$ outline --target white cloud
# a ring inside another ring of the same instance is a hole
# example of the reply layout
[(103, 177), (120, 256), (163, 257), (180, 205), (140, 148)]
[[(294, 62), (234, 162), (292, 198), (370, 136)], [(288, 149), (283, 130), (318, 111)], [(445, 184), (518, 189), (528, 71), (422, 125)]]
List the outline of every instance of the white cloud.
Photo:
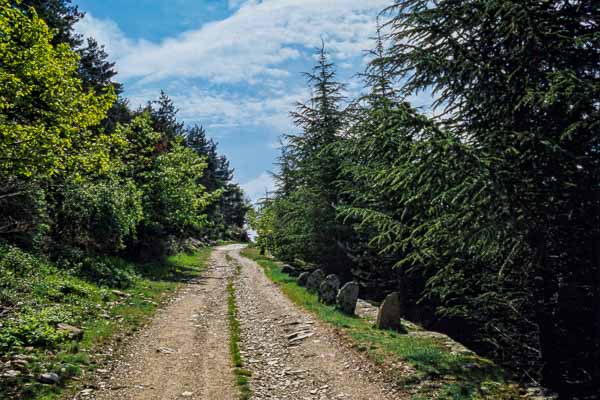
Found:
[(75, 26), (76, 31), (86, 37), (90, 37), (94, 38), (101, 44), (105, 46), (107, 51), (113, 59), (119, 60), (131, 54), (137, 49), (143, 49), (151, 47), (150, 43), (142, 40), (135, 42), (127, 38), (116, 23), (109, 19), (99, 19), (95, 17), (90, 13), (86, 13), (86, 16), (78, 22)]
[[(295, 107), (296, 102), (303, 100), (308, 96), (308, 90), (304, 89), (293, 90), (288, 93), (284, 92), (271, 92), (263, 99), (251, 94), (243, 94), (232, 92), (220, 92), (213, 90), (202, 89), (197, 86), (190, 86), (184, 90), (175, 84), (171, 97), (179, 109), (179, 117), (186, 122), (200, 123), (207, 128), (218, 128), (240, 126), (268, 126), (281, 133), (289, 133), (295, 129), (287, 113)], [(134, 108), (145, 104), (150, 99), (157, 97), (159, 90), (146, 89), (128, 97)]]
[(328, 48), (337, 59), (342, 60), (359, 55), (372, 44), (370, 39), (374, 32), (376, 14), (390, 4), (390, 0), (249, 0), (240, 5), (240, 1), (230, 1), (228, 5), (239, 8), (227, 19), (203, 25), (200, 29), (189, 31), (156, 43), (128, 39), (113, 21), (99, 20), (89, 13), (75, 28), (85, 36), (92, 36), (105, 45), (116, 60), (122, 78), (162, 79), (168, 77), (201, 77), (216, 82), (251, 82), (258, 77), (285, 77), (287, 72), (280, 64), (301, 57), (307, 49), (312, 50), (320, 45), (321, 39), (325, 40)]
[(266, 192), (271, 192), (275, 190), (275, 183), (273, 177), (268, 172), (263, 172), (262, 174), (255, 178), (241, 185), (241, 186), (244, 191), (246, 196), (255, 204), (260, 200), (265, 197)]

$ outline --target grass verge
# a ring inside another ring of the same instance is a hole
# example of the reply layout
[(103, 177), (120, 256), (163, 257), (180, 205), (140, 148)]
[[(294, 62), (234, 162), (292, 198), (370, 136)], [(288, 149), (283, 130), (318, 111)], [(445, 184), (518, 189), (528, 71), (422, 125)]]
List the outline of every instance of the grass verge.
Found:
[[(228, 283), (227, 287), (228, 295), (228, 315), (230, 331), (230, 351), (235, 368), (234, 370), (236, 383), (240, 391), (240, 400), (247, 400), (251, 398), (252, 393), (250, 388), (249, 379), (252, 373), (248, 370), (244, 369), (244, 366), (240, 351), (239, 346), (241, 332), (238, 317), (238, 311), (235, 291), (234, 280), (232, 277)], [(236, 262), (236, 275), (239, 275), (240, 267)], [(227, 256), (228, 262), (232, 262), (229, 256)]]
[[(383, 365), (394, 375), (400, 385), (412, 388), (414, 400), (437, 399), (460, 400), (511, 400), (520, 398), (518, 386), (509, 381), (505, 372), (487, 359), (472, 355), (454, 355), (440, 343), (433, 339), (400, 334), (392, 331), (376, 330), (371, 323), (361, 318), (347, 315), (319, 302), (316, 296), (297, 284), (296, 279), (282, 272), (274, 259), (260, 255), (257, 249), (250, 247), (242, 251), (242, 255), (253, 260), (263, 267), (266, 274), (293, 302), (309, 311), (322, 320), (336, 328), (341, 334), (350, 339), (357, 350), (366, 352), (375, 363)], [(395, 366), (407, 363), (412, 367), (413, 371), (408, 374)]]
[[(199, 275), (202, 271), (211, 252), (210, 247), (191, 254), (181, 254), (170, 257), (160, 263), (138, 265), (127, 264), (132, 272), (131, 283), (125, 288), (116, 289), (109, 286), (99, 286), (64, 269), (15, 249), (10, 249), (0, 255), (0, 298), (0, 311), (12, 307), (0, 321), (0, 376), (0, 399), (29, 399), (52, 400), (71, 397), (83, 386), (86, 379), (94, 370), (102, 367), (104, 358), (100, 353), (109, 345), (119, 342), (139, 329), (149, 321), (163, 298), (176, 290), (182, 282)], [(36, 379), (41, 373), (54, 372), (60, 377), (60, 383), (52, 385), (39, 383)], [(58, 329), (58, 324), (67, 324), (82, 329), (82, 337), (71, 337), (68, 332)]]

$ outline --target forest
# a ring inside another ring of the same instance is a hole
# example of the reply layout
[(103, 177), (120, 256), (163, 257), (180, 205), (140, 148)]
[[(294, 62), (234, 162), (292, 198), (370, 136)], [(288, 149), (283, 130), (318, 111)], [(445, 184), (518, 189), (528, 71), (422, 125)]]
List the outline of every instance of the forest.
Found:
[(228, 160), (217, 152), (217, 145), (201, 126), (186, 126), (177, 119), (177, 107), (164, 92), (145, 106), (133, 110), (122, 95), (123, 86), (113, 80), (117, 73), (106, 52), (93, 38), (84, 38), (73, 32), (73, 25), (84, 15), (68, 1), (7, 1), (2, 2), (2, 55), (1, 141), (0, 236), (7, 245), (15, 245), (25, 250), (67, 260), (90, 255), (99, 257), (121, 255), (137, 258), (159, 257), (183, 240), (193, 236), (207, 241), (234, 239), (245, 240), (244, 216), (248, 207), (239, 186), (232, 182), (233, 173)]
[[(402, 293), (405, 318), (451, 335), (512, 370), (522, 381), (537, 382), (558, 392), (562, 398), (597, 398), (600, 388), (600, 45), (598, 4), (593, 1), (482, 0), (462, 1), (402, 0), (384, 10), (366, 71), (361, 76), (367, 94), (349, 99), (344, 83), (336, 81), (336, 68), (324, 45), (314, 70), (306, 76), (312, 95), (291, 114), (300, 133), (284, 135), (275, 175), (277, 187), (250, 216), (261, 248), (294, 265), (312, 264), (360, 283), (362, 294), (378, 301), (393, 289)], [(434, 100), (430, 109), (412, 107), (409, 96), (429, 92)]]
[[(431, 330), (443, 332), (509, 370), (517, 380), (547, 387), (565, 399), (597, 399), (600, 387), (600, 11), (595, 0), (393, 0), (381, 13), (365, 71), (355, 78), (363, 84), (363, 95), (352, 94), (337, 78), (337, 67), (324, 39), (306, 81), (312, 95), (290, 112), (298, 132), (282, 132), (280, 155), (273, 173), (277, 188), (253, 207), (234, 180), (232, 168), (204, 127), (182, 123), (176, 105), (164, 91), (155, 100), (135, 109), (129, 104), (109, 53), (93, 38), (81, 37), (73, 27), (85, 15), (69, 0), (0, 0), (0, 354), (31, 345), (51, 348), (62, 340), (54, 326), (94, 307), (95, 298), (126, 296), (121, 291), (100, 295), (96, 286), (125, 289), (140, 283), (139, 265), (225, 241), (248, 242), (247, 224), (257, 233), (256, 244), (260, 251), (295, 266), (317, 267), (360, 285), (360, 296), (378, 303), (390, 292), (401, 292), (404, 318)], [(80, 291), (93, 293), (70, 314), (55, 307), (46, 313), (36, 298), (42, 290), (47, 298), (77, 296)], [(431, 107), (415, 107), (410, 100), (419, 95), (431, 96)]]
[[(244, 220), (249, 206), (240, 187), (233, 181), (233, 170), (202, 126), (186, 126), (177, 119), (177, 107), (165, 93), (156, 93), (158, 99), (134, 110), (122, 95), (123, 86), (114, 80), (117, 73), (104, 48), (93, 39), (76, 34), (72, 26), (84, 16), (69, 0), (0, 0), (0, 359), (4, 361), (16, 350), (21, 357), (23, 347), (38, 346), (44, 351), (59, 348), (67, 336), (56, 329), (57, 323), (78, 323), (99, 318), (100, 309), (113, 295), (100, 287), (149, 289), (149, 283), (142, 280), (134, 265), (161, 261), (183, 250), (194, 250), (221, 241), (245, 241)], [(0, 399), (16, 386), (14, 382), (5, 380), (12, 372), (0, 379)]]

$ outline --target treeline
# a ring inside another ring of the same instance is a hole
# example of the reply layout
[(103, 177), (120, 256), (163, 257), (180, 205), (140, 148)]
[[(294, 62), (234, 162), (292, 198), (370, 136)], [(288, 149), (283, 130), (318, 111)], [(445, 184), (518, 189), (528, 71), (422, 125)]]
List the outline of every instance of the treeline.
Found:
[[(378, 300), (393, 289), (402, 292), (406, 317), (432, 328), (446, 331), (515, 371), (523, 380), (539, 382), (559, 392), (562, 398), (594, 398), (600, 391), (600, 100), (600, 42), (597, 7), (593, 1), (531, 1), (493, 0), (452, 1), (402, 0), (385, 10), (386, 22), (380, 31), (364, 79), (368, 93), (359, 99), (344, 99), (343, 85), (336, 81), (335, 68), (324, 50), (308, 80), (314, 95), (292, 113), (301, 134), (284, 136), (278, 168), (276, 193), (263, 201), (252, 217), (260, 247), (289, 262), (308, 262), (362, 283), (362, 294)], [(419, 111), (407, 101), (410, 95), (433, 92), (433, 108)]]
[(92, 38), (85, 40), (74, 32), (73, 26), (84, 15), (67, 0), (0, 0), (0, 246), (17, 246), (24, 250), (62, 260), (64, 265), (78, 266), (83, 274), (93, 274), (100, 268), (105, 279), (112, 280), (119, 275), (118, 266), (90, 260), (97, 256), (122, 256), (147, 259), (158, 258), (170, 251), (176, 251), (187, 238), (194, 238), (205, 243), (221, 239), (243, 240), (245, 236), (243, 226), (247, 205), (240, 187), (232, 182), (232, 171), (226, 158), (218, 154), (216, 143), (208, 138), (202, 126), (186, 127), (177, 120), (177, 110), (166, 94), (136, 110), (132, 110), (122, 95), (122, 85), (114, 81), (116, 71), (103, 48)]

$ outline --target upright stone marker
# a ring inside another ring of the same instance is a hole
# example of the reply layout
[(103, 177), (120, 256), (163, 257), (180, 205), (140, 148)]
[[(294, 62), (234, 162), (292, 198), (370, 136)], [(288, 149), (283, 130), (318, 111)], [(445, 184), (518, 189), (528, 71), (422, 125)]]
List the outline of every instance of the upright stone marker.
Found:
[(306, 286), (310, 273), (308, 272), (303, 272), (298, 276), (298, 280), (297, 281), (300, 286)]
[(319, 300), (326, 304), (334, 304), (337, 296), (340, 284), (339, 278), (334, 274), (330, 274), (321, 283), (319, 287), (319, 293), (318, 291)]
[(308, 291), (313, 292), (317, 292), (319, 288), (321, 283), (325, 278), (325, 274), (323, 270), (321, 269), (317, 269), (310, 274), (307, 281), (306, 287)]
[(401, 297), (399, 292), (391, 292), (385, 299), (379, 309), (376, 325), (377, 329), (389, 329), (404, 333), (406, 332), (405, 328), (402, 326), (401, 319), (403, 315)]
[(284, 264), (281, 268), (281, 271), (286, 274), (291, 275), (289, 276), (295, 277), (299, 276), (301, 271), (292, 266), (288, 264)]
[(336, 302), (337, 308), (341, 311), (345, 313), (350, 315), (354, 315), (358, 298), (359, 292), (359, 286), (357, 282), (352, 281), (347, 283), (342, 287), (337, 295)]

